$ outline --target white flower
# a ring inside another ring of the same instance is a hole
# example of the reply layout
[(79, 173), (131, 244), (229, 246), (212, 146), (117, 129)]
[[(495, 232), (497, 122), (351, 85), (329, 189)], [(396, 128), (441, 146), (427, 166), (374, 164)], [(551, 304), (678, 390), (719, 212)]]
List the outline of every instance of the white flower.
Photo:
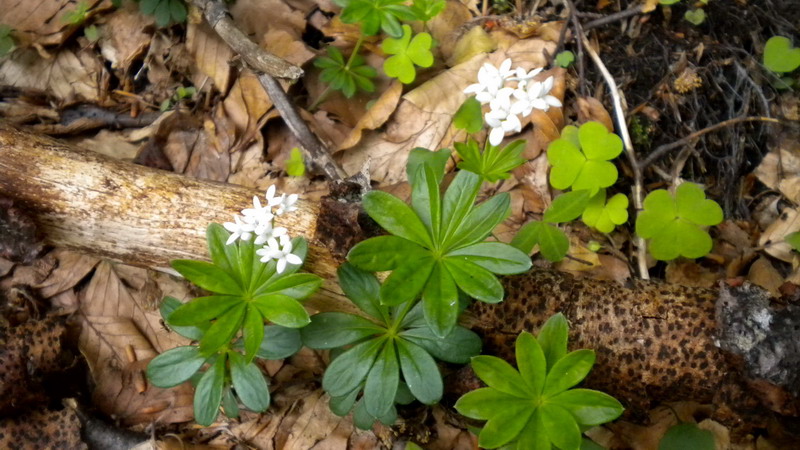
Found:
[(297, 210), (296, 204), (298, 200), (299, 196), (296, 194), (287, 195), (283, 193), (280, 198), (280, 203), (278, 203), (278, 207), (275, 211), (275, 215), (280, 215)]
[(489, 136), (489, 141), (491, 145), (498, 146), (507, 132), (521, 132), (521, 123), (517, 115), (511, 112), (511, 102), (510, 97), (513, 91), (511, 88), (505, 88), (500, 90), (497, 96), (490, 104), (490, 110), (485, 116), (485, 121), (492, 129)]
[(504, 85), (506, 80), (514, 73), (511, 69), (512, 60), (508, 58), (501, 63), (499, 69), (490, 63), (484, 63), (478, 72), (478, 82), (467, 87), (464, 91), (465, 94), (476, 94), (476, 99), (482, 104), (490, 103), (497, 95)]
[(285, 227), (273, 227), (272, 222), (265, 224), (265, 226), (261, 228), (256, 228), (255, 232), (256, 236), (254, 243), (257, 245), (262, 245), (270, 239), (274, 239), (286, 235), (288, 231)]
[(267, 207), (272, 207), (277, 205), (281, 203), (281, 197), (275, 197), (276, 189), (276, 185), (271, 185), (268, 189), (265, 196), (267, 201)]
[(529, 71), (531, 72), (526, 72), (524, 68), (518, 67), (515, 71), (515, 75), (507, 80), (512, 81), (518, 81), (522, 83), (526, 83), (527, 81), (532, 79), (540, 73), (544, 68), (539, 68)]
[(554, 79), (551, 75), (544, 82), (534, 82), (520, 83), (520, 87), (513, 91), (513, 95), (517, 100), (511, 108), (511, 112), (515, 114), (522, 114), (525, 116), (530, 115), (533, 109), (539, 109), (547, 112), (551, 106), (556, 107), (561, 107), (562, 103), (555, 97), (549, 94), (553, 87)]
[(286, 234), (280, 236), (280, 242), (274, 238), (270, 238), (267, 246), (255, 252), (261, 256), (261, 262), (266, 263), (273, 259), (277, 261), (276, 266), (277, 273), (282, 273), (286, 268), (287, 264), (293, 264), (298, 265), (303, 263), (299, 256), (292, 254), (292, 242)]
[(252, 236), (252, 234), (255, 230), (255, 225), (245, 219), (245, 222), (242, 221), (239, 215), (234, 215), (234, 222), (227, 222), (223, 224), (225, 229), (232, 233), (226, 242), (226, 245), (230, 245), (238, 238), (244, 241), (249, 241)]

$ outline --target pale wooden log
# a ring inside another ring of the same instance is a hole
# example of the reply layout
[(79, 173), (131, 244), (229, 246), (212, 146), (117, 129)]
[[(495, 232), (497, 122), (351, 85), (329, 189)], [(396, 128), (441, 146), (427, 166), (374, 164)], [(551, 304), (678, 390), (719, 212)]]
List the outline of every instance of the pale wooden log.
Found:
[[(205, 241), (205, 230), (208, 224), (232, 221), (232, 215), (251, 204), (254, 195), (263, 196), (263, 192), (239, 186), (201, 180), (120, 161), (47, 138), (20, 131), (0, 122), (0, 193), (13, 199), (32, 214), (50, 244), (97, 255), (128, 264), (154, 268), (166, 268), (173, 259), (209, 259)], [(320, 292), (305, 304), (319, 310), (355, 311), (353, 305), (344, 297), (333, 279), (337, 265), (328, 250), (313, 239), (318, 217), (318, 205), (300, 199), (297, 212), (276, 218), (276, 225), (286, 227), (292, 236), (305, 236), (309, 241), (309, 252), (304, 269), (327, 279)]]

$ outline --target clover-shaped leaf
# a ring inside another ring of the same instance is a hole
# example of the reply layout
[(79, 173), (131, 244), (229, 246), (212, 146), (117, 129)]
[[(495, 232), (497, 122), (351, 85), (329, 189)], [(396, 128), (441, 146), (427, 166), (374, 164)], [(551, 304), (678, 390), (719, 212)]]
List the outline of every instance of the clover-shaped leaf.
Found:
[(692, 183), (683, 183), (677, 188), (674, 196), (665, 190), (657, 190), (650, 193), (644, 201), (644, 210), (639, 215), (636, 222), (636, 232), (641, 238), (650, 239), (650, 253), (654, 258), (667, 261), (682, 256), (689, 258), (700, 258), (712, 250), (713, 241), (703, 227), (719, 224), (723, 219), (723, 211), (714, 200), (706, 199), (702, 187)]
[(557, 314), (549, 319), (537, 338), (527, 332), (520, 333), (516, 341), (517, 370), (501, 359), (491, 356), (477, 356), (472, 359), (473, 371), (489, 386), (464, 394), (454, 406), (462, 415), (487, 422), (479, 435), (479, 447), (495, 448), (507, 445), (512, 449), (551, 448), (551, 444), (561, 449), (579, 449), (581, 441), (581, 427), (587, 428), (614, 420), (622, 413), (623, 407), (615, 398), (598, 391), (583, 389), (570, 389), (587, 376), (596, 358), (592, 350), (578, 350), (566, 354), (567, 325), (563, 315)]
[(611, 186), (617, 180), (618, 174), (616, 167), (609, 160), (613, 159), (621, 153), (623, 147), (621, 139), (617, 135), (608, 132), (604, 125), (597, 122), (587, 122), (579, 128), (568, 126), (563, 129), (561, 138), (554, 141), (549, 145), (547, 153), (548, 160), (552, 166), (550, 177), (550, 183), (553, 187), (563, 190), (570, 187), (574, 190), (589, 190), (591, 195), (596, 194), (599, 189)]
[(557, 262), (563, 259), (566, 255), (569, 249), (569, 240), (564, 232), (560, 229), (548, 223), (536, 221), (531, 221), (522, 227), (512, 240), (511, 245), (529, 255), (534, 248), (538, 243), (541, 254), (550, 261)]
[(331, 89), (341, 91), (348, 98), (352, 97), (358, 90), (369, 92), (374, 91), (374, 85), (371, 79), (376, 77), (377, 73), (375, 69), (365, 63), (364, 58), (360, 55), (354, 55), (348, 63), (339, 49), (330, 45), (327, 49), (328, 57), (318, 57), (314, 62), (315, 67), (322, 69), (320, 77), (323, 82), (328, 83)]
[(416, 35), (412, 38), (412, 31), (409, 25), (402, 25), (403, 35), (399, 39), (391, 38), (385, 39), (382, 44), (382, 48), (385, 53), (393, 55), (385, 61), (383, 67), (386, 74), (391, 77), (399, 79), (402, 83), (407, 84), (412, 83), (416, 76), (416, 71), (414, 65), (421, 67), (430, 67), (433, 63), (433, 56), (430, 50), (432, 43), (432, 38), (430, 34), (423, 32)]
[(369, 36), (376, 35), (380, 29), (387, 34), (394, 37), (401, 37), (403, 32), (400, 21), (412, 21), (417, 19), (416, 15), (408, 6), (404, 5), (404, 0), (341, 0), (336, 3), (343, 7), (341, 18), (342, 22), (350, 24), (355, 23), (361, 23), (361, 30), (364, 35)]
[(617, 194), (611, 198), (606, 203), (606, 192), (603, 188), (593, 197), (589, 201), (589, 203), (583, 213), (582, 219), (585, 224), (594, 228), (601, 232), (606, 233), (613, 231), (616, 225), (620, 225), (626, 222), (628, 218), (628, 198), (622, 194)]
[(446, 0), (414, 0), (411, 9), (419, 21), (427, 22), (444, 10), (446, 4)]
[(767, 41), (765, 46), (763, 58), (764, 65), (770, 70), (774, 72), (781, 73), (791, 72), (800, 67), (800, 48), (793, 48), (791, 42), (788, 38), (781, 36), (774, 36)]

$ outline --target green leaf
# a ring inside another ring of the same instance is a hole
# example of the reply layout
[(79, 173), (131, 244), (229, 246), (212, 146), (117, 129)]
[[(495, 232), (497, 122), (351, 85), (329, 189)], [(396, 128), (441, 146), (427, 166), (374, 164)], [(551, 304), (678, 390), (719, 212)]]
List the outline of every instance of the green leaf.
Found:
[(561, 313), (557, 313), (549, 318), (542, 327), (537, 338), (545, 356), (548, 370), (559, 360), (565, 356), (567, 352), (568, 334), (568, 324), (565, 316)]
[(14, 39), (10, 36), (7, 35), (0, 37), (0, 57), (8, 55), (15, 50), (16, 46)]
[(434, 258), (428, 253), (421, 254), (414, 259), (410, 259), (404, 264), (396, 268), (384, 282), (381, 288), (381, 300), (382, 304), (392, 306), (409, 301), (413, 300), (420, 294), (428, 280), (433, 270), (435, 263)]
[(585, 426), (595, 426), (613, 421), (621, 415), (624, 409), (620, 402), (609, 395), (598, 391), (586, 389), (574, 389), (565, 391), (550, 398), (549, 401), (562, 407), (569, 411), (579, 424)]
[(199, 353), (199, 349), (195, 346), (183, 346), (171, 349), (155, 357), (147, 366), (147, 376), (149, 381), (155, 386), (162, 388), (168, 388), (176, 386), (186, 381), (190, 378), (201, 368), (207, 358)]
[(345, 23), (360, 23), (362, 33), (367, 36), (371, 36), (377, 34), (381, 29), (392, 37), (399, 37), (403, 34), (399, 24), (398, 19), (402, 20), (413, 21), (416, 17), (409, 7), (402, 4), (402, 0), (352, 0), (347, 3), (342, 12), (340, 19)]
[(339, 282), (346, 296), (364, 312), (377, 319), (388, 320), (388, 312), (386, 308), (380, 304), (380, 284), (374, 274), (360, 269), (349, 263), (346, 262), (339, 267), (337, 271)]
[(443, 387), (441, 375), (435, 362), (431, 356), (422, 348), (412, 343), (401, 339), (396, 340), (397, 350), (403, 377), (411, 392), (419, 401), (425, 404), (434, 404), (440, 400), (443, 392)]
[(483, 153), (479, 152), (475, 141), (470, 139), (466, 144), (455, 143), (455, 146), (463, 161), (457, 167), (478, 174), (489, 182), (493, 182), (510, 177), (510, 172), (527, 161), (520, 156), (525, 151), (526, 142), (523, 140), (517, 140), (510, 143), (504, 147), (496, 147), (487, 143)]
[(569, 67), (575, 60), (575, 56), (573, 52), (569, 51), (562, 51), (557, 54), (555, 60), (556, 64), (560, 67), (565, 68)]
[(412, 186), (411, 199), (411, 204), (414, 211), (423, 223), (427, 229), (428, 234), (431, 238), (431, 242), (439, 242), (441, 223), (441, 201), (439, 191), (439, 187), (434, 170), (431, 166), (422, 164), (417, 170)]
[(142, 13), (146, 15), (154, 15), (155, 11), (161, 0), (141, 0), (139, 3), (139, 8)]
[(465, 100), (456, 112), (453, 118), (453, 124), (456, 128), (465, 130), (468, 133), (473, 134), (479, 132), (483, 126), (483, 120), (481, 104), (473, 95)]
[(781, 36), (773, 36), (767, 42), (764, 49), (763, 61), (766, 68), (774, 72), (781, 73), (786, 73), (791, 72), (800, 67), (800, 48), (793, 48), (791, 42), (788, 38)]
[(264, 327), (264, 335), (257, 354), (258, 358), (273, 360), (286, 358), (296, 353), (302, 346), (302, 341), (298, 329), (284, 327), (276, 325), (269, 325)]
[(652, 191), (645, 199), (643, 211), (637, 216), (636, 231), (639, 236), (650, 240), (650, 252), (653, 257), (660, 260), (669, 260), (682, 256), (689, 258), (700, 258), (712, 250), (713, 242), (703, 227), (720, 223), (723, 218), (722, 209), (712, 200), (706, 199), (701, 187), (691, 183), (684, 183), (676, 189), (675, 197), (665, 190)]
[(448, 149), (441, 149), (438, 151), (431, 151), (424, 148), (418, 147), (411, 150), (408, 157), (406, 172), (409, 180), (409, 184), (415, 185), (415, 175), (420, 166), (424, 164), (431, 167), (435, 176), (436, 184), (440, 183), (443, 177), (446, 165), (451, 153)]
[(508, 193), (502, 193), (494, 196), (471, 210), (463, 220), (456, 230), (448, 240), (444, 241), (445, 248), (451, 249), (471, 245), (484, 240), (488, 237), (497, 225), (503, 221), (509, 216), (511, 211), (510, 204), (510, 197)]
[(574, 190), (556, 197), (548, 209), (544, 213), (542, 221), (553, 223), (562, 223), (571, 221), (577, 218), (586, 210), (590, 197), (588, 190)]
[(795, 251), (800, 251), (800, 232), (794, 232), (790, 233), (784, 237), (784, 241), (790, 245)]
[(383, 51), (389, 55), (393, 55), (386, 60), (383, 65), (384, 71), (387, 76), (399, 79), (402, 83), (407, 84), (412, 83), (416, 76), (414, 65), (421, 67), (430, 67), (433, 63), (433, 56), (430, 50), (432, 45), (432, 38), (430, 34), (423, 32), (417, 34), (411, 39), (412, 32), (411, 27), (407, 25), (402, 25), (402, 35), (399, 39), (391, 38), (387, 38), (383, 41), (382, 46)]
[(156, 7), (154, 14), (156, 20), (156, 24), (160, 27), (165, 27), (169, 25), (171, 21), (171, 14), (169, 0), (161, 0), (159, 4)]
[(557, 404), (547, 403), (541, 406), (541, 415), (543, 424), (552, 443), (560, 449), (569, 450), (579, 450), (581, 445), (581, 432), (573, 416), (566, 410)]
[(217, 223), (211, 223), (206, 230), (206, 241), (213, 264), (226, 272), (234, 278), (240, 280), (242, 279), (239, 262), (239, 254), (237, 249), (237, 245), (225, 245), (230, 235), (223, 226)]
[(482, 343), (480, 337), (472, 331), (460, 326), (455, 326), (449, 334), (442, 338), (437, 335), (428, 327), (413, 328), (400, 333), (401, 337), (410, 341), (420, 346), (437, 359), (448, 362), (458, 364), (465, 364), (469, 362), (470, 358), (480, 353)]
[(693, 10), (687, 10), (684, 14), (684, 19), (696, 26), (700, 25), (705, 21), (706, 15), (702, 8), (698, 8)]
[(493, 273), (505, 275), (522, 273), (530, 269), (532, 264), (530, 259), (525, 253), (510, 245), (498, 242), (483, 242), (464, 247), (450, 252), (446, 255), (447, 259), (462, 259), (473, 263)]
[(485, 448), (495, 448), (500, 447), (512, 441), (517, 437), (528, 422), (534, 411), (529, 402), (509, 402), (505, 408), (495, 411), (484, 427), (479, 436), (479, 446)]
[(526, 402), (530, 405), (527, 399), (523, 400), (518, 397), (497, 390), (493, 388), (479, 388), (466, 393), (460, 397), (454, 406), (459, 413), (467, 417), (479, 420), (487, 420), (496, 414), (496, 412), (505, 409), (507, 405), (517, 402)]
[(172, 22), (177, 23), (185, 23), (187, 16), (187, 10), (182, 0), (170, 0), (170, 13)]
[(605, 189), (601, 189), (589, 202), (583, 214), (582, 219), (585, 224), (595, 228), (599, 231), (605, 233), (609, 233), (614, 230), (616, 225), (620, 225), (626, 222), (628, 218), (628, 198), (622, 194), (617, 194), (606, 202), (606, 194)]
[(501, 392), (520, 398), (529, 398), (538, 397), (538, 393), (533, 392), (523, 379), (520, 373), (504, 360), (493, 356), (481, 355), (472, 358), (471, 365), (476, 375), (489, 386)]
[(417, 20), (424, 22), (427, 22), (444, 10), (446, 4), (446, 0), (414, 0), (412, 5), (411, 10), (415, 15)]
[(553, 262), (557, 262), (565, 257), (569, 249), (569, 240), (566, 236), (563, 231), (556, 227), (546, 223), (537, 221), (532, 221), (522, 227), (512, 241), (511, 245), (525, 253), (530, 253), (536, 245), (539, 245), (540, 251), (545, 258)]
[(532, 415), (525, 427), (520, 434), (518, 439), (516, 448), (519, 450), (551, 450), (552, 446), (545, 426), (540, 408), (537, 408)]
[(523, 332), (517, 337), (515, 346), (516, 352), (516, 359), (520, 374), (532, 394), (535, 394), (531, 398), (538, 399), (543, 389), (547, 371), (547, 365), (545, 355), (542, 348), (536, 338), (531, 334), (527, 332)]
[(203, 338), (200, 342), (200, 351), (205, 355), (210, 355), (229, 343), (241, 327), (247, 305), (245, 304), (240, 304), (228, 310), (215, 321), (205, 334)]
[(357, 388), (351, 392), (343, 396), (335, 397), (330, 397), (329, 404), (330, 411), (338, 416), (342, 417), (347, 415), (352, 409), (361, 390)]
[(378, 236), (358, 243), (349, 251), (347, 258), (350, 263), (360, 269), (373, 272), (391, 270), (396, 268), (403, 263), (424, 257), (430, 254), (428, 250), (409, 240), (395, 236)]
[(599, 189), (611, 186), (617, 179), (618, 173), (616, 167), (608, 161), (620, 154), (623, 147), (621, 139), (615, 134), (609, 133), (605, 126), (597, 122), (586, 122), (575, 133), (575, 127), (566, 126), (562, 132), (562, 137), (554, 141), (549, 145), (547, 153), (548, 160), (552, 166), (550, 178), (550, 182), (553, 187), (564, 190), (570, 187), (574, 190), (589, 190), (592, 197)]
[(230, 386), (225, 386), (224, 390), (223, 388), (222, 405), (223, 411), (226, 416), (230, 418), (239, 418), (239, 409), (237, 400), (234, 395)]
[(461, 290), (472, 298), (489, 303), (497, 303), (503, 300), (504, 291), (502, 286), (494, 274), (463, 257), (446, 257), (442, 261), (452, 276), (454, 281)]
[(374, 92), (374, 85), (372, 81), (378, 74), (375, 69), (367, 65), (364, 59), (361, 55), (355, 55), (350, 62), (349, 67), (341, 51), (337, 48), (329, 45), (327, 49), (328, 57), (323, 57), (317, 58), (314, 62), (315, 66), (322, 69), (320, 74), (320, 78), (323, 82), (328, 83), (331, 89), (341, 91), (347, 98), (351, 98), (355, 94), (358, 89), (367, 92)]
[(302, 153), (298, 147), (293, 147), (291, 150), (289, 159), (286, 162), (286, 171), (289, 176), (298, 177), (302, 177), (305, 173), (305, 168), (304, 159)]
[(455, 325), (458, 317), (458, 292), (451, 273), (438, 262), (433, 265), (432, 270), (423, 291), (422, 298), (424, 316), (430, 328), (437, 336), (444, 337), (448, 335)]
[(237, 352), (229, 352), (231, 381), (237, 395), (245, 406), (249, 409), (255, 412), (263, 412), (269, 407), (270, 401), (270, 395), (268, 385), (263, 373), (255, 364), (246, 362), (244, 358)]
[(477, 174), (463, 170), (458, 172), (445, 193), (442, 204), (442, 227), (444, 231), (441, 235), (442, 241), (445, 248), (449, 248), (449, 244), (457, 233), (463, 222), (465, 217), (469, 214), (472, 209), (481, 184), (481, 178)]
[(169, 324), (179, 326), (189, 326), (201, 324), (217, 318), (221, 316), (230, 309), (244, 302), (241, 296), (224, 296), (217, 295), (206, 297), (198, 297), (186, 303), (175, 309), (169, 317)]
[(712, 450), (716, 448), (714, 435), (711, 431), (700, 429), (695, 423), (681, 423), (670, 428), (663, 436), (659, 444), (658, 450), (680, 450), (684, 449), (703, 450)]
[(322, 385), (326, 392), (333, 397), (339, 397), (349, 394), (362, 383), (372, 367), (377, 356), (385, 343), (385, 339), (375, 339), (356, 345), (339, 356), (329, 365), (323, 377)]
[(244, 346), (245, 352), (245, 357), (248, 363), (254, 358), (260, 347), (264, 336), (264, 321), (257, 307), (253, 305), (248, 305), (245, 315), (244, 321), (242, 325)]
[(208, 328), (212, 324), (208, 323), (201, 324), (198, 326), (176, 326), (171, 321), (171, 314), (182, 305), (184, 304), (174, 297), (166, 296), (162, 302), (159, 309), (163, 319), (168, 324), (171, 329), (182, 336), (192, 340), (200, 340)]
[(395, 353), (395, 346), (392, 340), (387, 340), (368, 375), (366, 381), (364, 389), (364, 402), (368, 413), (375, 417), (380, 417), (385, 415), (393, 405), (399, 381), (399, 365), (397, 357)]
[(217, 360), (200, 379), (196, 388), (194, 399), (194, 407), (195, 421), (199, 424), (205, 426), (211, 425), (218, 415), (219, 408), (222, 398), (222, 393), (224, 385), (225, 367), (226, 358), (220, 355)]
[(288, 275), (283, 275), (273, 282), (263, 286), (255, 292), (255, 295), (268, 294), (278, 294), (288, 296), (298, 300), (304, 299), (317, 291), (323, 281), (319, 276), (306, 273), (295, 273)]
[(432, 247), (431, 236), (423, 223), (411, 207), (395, 196), (381, 191), (372, 191), (363, 196), (363, 207), (370, 217), (390, 233), (428, 248)]
[(300, 330), (303, 342), (307, 346), (314, 349), (330, 349), (345, 346), (370, 336), (386, 333), (385, 329), (359, 316), (338, 312), (324, 312), (311, 316), (311, 323)]
[(577, 384), (587, 376), (595, 362), (595, 353), (591, 350), (584, 349), (571, 352), (566, 355), (557, 361), (548, 371), (543, 392), (544, 396), (552, 396), (568, 389)]
[(299, 328), (307, 325), (310, 321), (308, 313), (298, 301), (291, 297), (279, 294), (262, 294), (253, 298), (252, 304), (258, 307), (262, 315), (268, 320), (278, 325), (293, 328)]
[(225, 271), (214, 264), (202, 261), (186, 260), (173, 260), (171, 263), (172, 267), (188, 280), (200, 287), (206, 290), (222, 294), (235, 295), (240, 295), (244, 293), (241, 285)]

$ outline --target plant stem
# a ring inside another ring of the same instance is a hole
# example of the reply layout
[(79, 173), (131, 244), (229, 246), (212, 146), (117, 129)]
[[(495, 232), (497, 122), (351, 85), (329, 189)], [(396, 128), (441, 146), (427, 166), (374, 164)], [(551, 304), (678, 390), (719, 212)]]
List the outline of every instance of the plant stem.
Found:
[[(345, 71), (349, 71), (351, 66), (359, 52), (365, 38), (365, 36), (362, 32), (359, 37), (347, 62), (344, 67)], [(328, 98), (332, 91), (329, 85), (326, 88), (314, 102), (309, 106), (308, 110), (312, 112), (321, 104)]]

